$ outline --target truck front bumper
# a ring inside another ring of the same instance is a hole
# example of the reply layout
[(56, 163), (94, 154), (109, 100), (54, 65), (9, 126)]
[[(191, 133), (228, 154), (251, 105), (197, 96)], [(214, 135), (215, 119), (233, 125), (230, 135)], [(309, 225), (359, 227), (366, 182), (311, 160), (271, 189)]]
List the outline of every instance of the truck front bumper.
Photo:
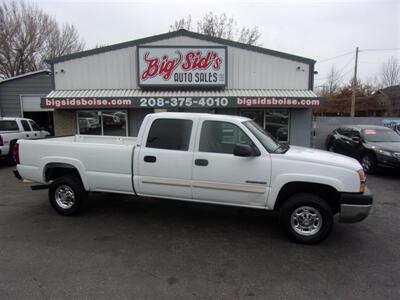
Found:
[(359, 222), (363, 220), (368, 216), (372, 206), (373, 201), (373, 197), (369, 189), (365, 188), (365, 193), (340, 193), (340, 207), (339, 222), (348, 223), (352, 223)]

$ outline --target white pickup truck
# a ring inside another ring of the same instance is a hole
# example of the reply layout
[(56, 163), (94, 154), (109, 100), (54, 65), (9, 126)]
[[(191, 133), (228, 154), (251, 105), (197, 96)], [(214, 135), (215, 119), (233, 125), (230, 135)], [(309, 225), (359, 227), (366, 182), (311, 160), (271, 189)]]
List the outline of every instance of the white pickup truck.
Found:
[(105, 192), (245, 207), (279, 211), (284, 228), (291, 238), (301, 243), (315, 243), (324, 239), (332, 229), (334, 215), (338, 214), (341, 222), (357, 222), (366, 218), (372, 205), (372, 197), (365, 185), (365, 176), (360, 164), (354, 159), (328, 152), (306, 148), (279, 144), (267, 133), (253, 121), (244, 117), (206, 114), (177, 113), (158, 113), (147, 115), (142, 124), (137, 138), (80, 135), (41, 140), (19, 140), (15, 158), (18, 163), (15, 175), (41, 184), (32, 189), (49, 188), (49, 198), (52, 205), (59, 214), (68, 215), (76, 213), (89, 192)]
[(10, 164), (14, 163), (12, 153), (13, 155), (13, 148), (17, 140), (24, 139), (34, 139), (43, 138), (51, 134), (50, 133), (41, 129), (33, 120), (24, 118), (17, 118), (5, 117), (0, 119), (0, 157), (3, 157), (7, 159)]

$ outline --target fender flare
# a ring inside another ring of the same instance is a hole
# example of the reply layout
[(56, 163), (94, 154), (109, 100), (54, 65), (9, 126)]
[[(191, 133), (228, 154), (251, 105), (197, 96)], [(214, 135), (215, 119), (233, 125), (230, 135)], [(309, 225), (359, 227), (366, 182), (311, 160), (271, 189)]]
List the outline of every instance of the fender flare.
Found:
[(81, 161), (76, 159), (63, 157), (55, 156), (49, 156), (41, 158), (39, 165), (39, 167), (42, 171), (42, 174), (43, 182), (45, 182), (45, 173), (47, 166), (47, 165), (52, 164), (58, 164), (57, 163), (70, 165), (74, 167), (78, 172), (81, 178), (84, 188), (88, 191), (90, 190), (89, 183), (86, 174), (86, 169), (82, 162)]
[(267, 203), (267, 207), (273, 209), (277, 200), (279, 194), (282, 188), (287, 184), (294, 182), (300, 182), (316, 184), (320, 184), (329, 186), (333, 188), (337, 191), (343, 190), (343, 184), (337, 179), (329, 177), (324, 176), (320, 176), (308, 174), (297, 174), (294, 173), (290, 174), (284, 174), (277, 177), (274, 181), (273, 188), (270, 192)]

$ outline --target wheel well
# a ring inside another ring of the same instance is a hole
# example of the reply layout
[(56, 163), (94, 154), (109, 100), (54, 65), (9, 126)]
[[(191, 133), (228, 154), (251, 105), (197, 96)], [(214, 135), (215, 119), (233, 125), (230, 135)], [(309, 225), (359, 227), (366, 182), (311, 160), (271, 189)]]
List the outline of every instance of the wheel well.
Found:
[(376, 153), (373, 151), (369, 149), (364, 150), (361, 154), (360, 160), (365, 154), (371, 154), (376, 160)]
[(274, 210), (279, 210), (287, 199), (293, 195), (299, 193), (309, 193), (317, 195), (326, 200), (330, 206), (334, 214), (339, 211), (339, 194), (336, 189), (331, 186), (323, 184), (304, 182), (291, 182), (284, 185), (279, 192), (274, 208)]
[(68, 175), (71, 175), (76, 177), (82, 181), (82, 179), (80, 175), (78, 170), (72, 165), (64, 163), (50, 163), (52, 164), (48, 164), (45, 168), (45, 178), (46, 182), (57, 179), (57, 178)]

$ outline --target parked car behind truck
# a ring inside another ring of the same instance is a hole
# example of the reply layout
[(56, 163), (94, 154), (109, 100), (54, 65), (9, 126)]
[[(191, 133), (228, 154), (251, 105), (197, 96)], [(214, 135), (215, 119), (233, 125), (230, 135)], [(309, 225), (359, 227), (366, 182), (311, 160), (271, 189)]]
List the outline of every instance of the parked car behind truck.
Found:
[(291, 238), (301, 243), (316, 243), (328, 237), (333, 225), (333, 215), (338, 214), (341, 222), (357, 222), (366, 218), (372, 205), (372, 197), (365, 185), (365, 176), (361, 166), (356, 160), (324, 151), (280, 144), (253, 121), (245, 117), (204, 114), (175, 113), (159, 113), (146, 115), (137, 137), (75, 136), (36, 141), (19, 141), (16, 156), (18, 163), (16, 174), (18, 178), (26, 178), (41, 184), (34, 188), (49, 187), (49, 200), (57, 212), (63, 215), (71, 215), (77, 213), (90, 192), (106, 192), (254, 208), (279, 212), (283, 227)]
[(13, 149), (17, 141), (21, 139), (34, 139), (43, 138), (51, 134), (50, 133), (41, 129), (33, 120), (24, 118), (0, 118), (0, 158), (6, 158), (9, 163), (12, 164), (14, 163), (13, 155)]
[(334, 130), (327, 138), (326, 143), (327, 150), (343, 154), (354, 158), (360, 161), (365, 172), (370, 173), (374, 173), (378, 166), (382, 165), (396, 168), (400, 168), (400, 136), (391, 129), (383, 126), (363, 125), (347, 125)]

